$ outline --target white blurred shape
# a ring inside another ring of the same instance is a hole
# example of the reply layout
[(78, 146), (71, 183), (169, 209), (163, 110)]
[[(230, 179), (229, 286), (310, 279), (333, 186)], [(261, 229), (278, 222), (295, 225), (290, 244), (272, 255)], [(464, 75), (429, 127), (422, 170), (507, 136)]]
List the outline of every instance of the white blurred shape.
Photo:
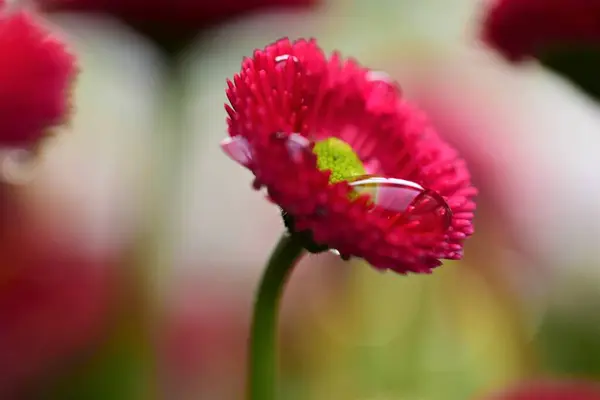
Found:
[(432, 57), (421, 65), (419, 75), (404, 86), (426, 110), (440, 131), (459, 147), (471, 163), (482, 184), (489, 190), (500, 207), (499, 214), (507, 218), (505, 222), (523, 245), (533, 251), (540, 262), (549, 265), (583, 265), (599, 261), (600, 211), (600, 160), (597, 155), (600, 150), (600, 117), (598, 105), (584, 96), (567, 82), (536, 65), (530, 65), (519, 68), (505, 65), (497, 59), (479, 51), (462, 50), (438, 59)]
[(247, 283), (246, 277), (256, 277), (263, 267), (273, 246), (284, 229), (277, 207), (266, 200), (263, 195), (251, 189), (252, 176), (250, 172), (224, 155), (218, 144), (227, 135), (226, 114), (224, 110), (226, 80), (238, 72), (243, 56), (250, 56), (254, 50), (287, 35), (293, 38), (311, 35), (317, 19), (314, 15), (302, 13), (273, 13), (249, 18), (206, 32), (199, 42), (193, 46), (184, 63), (186, 95), (185, 122), (182, 127), (187, 135), (193, 135), (188, 148), (186, 173), (181, 178), (181, 197), (177, 207), (181, 211), (177, 219), (179, 236), (175, 239), (180, 245), (176, 264), (189, 268), (199, 268), (217, 280), (221, 279), (229, 281), (236, 277)]
[(0, 148), (0, 182), (1, 182), (11, 185), (23, 185), (27, 184), (33, 180), (37, 171), (37, 167), (38, 163), (34, 153), (24, 148)]
[(61, 233), (57, 239), (93, 252), (103, 252), (120, 247), (130, 240), (138, 220), (141, 201), (140, 186), (144, 181), (143, 171), (147, 156), (146, 141), (154, 126), (153, 118), (160, 94), (159, 78), (161, 62), (156, 53), (144, 42), (121, 25), (111, 20), (77, 15), (54, 15), (49, 22), (53, 29), (69, 43), (78, 57), (81, 72), (77, 79), (74, 96), (76, 108), (70, 125), (59, 130), (44, 146), (40, 167), (31, 187), (30, 195), (38, 211), (60, 227)]

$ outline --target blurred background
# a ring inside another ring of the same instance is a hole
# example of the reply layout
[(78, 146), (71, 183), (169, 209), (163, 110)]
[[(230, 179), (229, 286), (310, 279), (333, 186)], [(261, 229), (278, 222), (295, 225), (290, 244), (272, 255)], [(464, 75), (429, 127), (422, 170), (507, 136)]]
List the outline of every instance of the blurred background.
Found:
[(475, 235), (467, 244), (464, 262), (447, 262), (430, 277), (381, 274), (357, 261), (345, 263), (330, 255), (307, 256), (296, 270), (284, 298), (281, 332), (281, 399), (406, 400), (459, 400), (475, 398), (517, 381), (544, 376), (600, 378), (600, 156), (600, 107), (558, 76), (533, 63), (513, 67), (479, 42), (478, 36), (487, 1), (478, 0), (114, 0), (28, 0), (13, 5), (34, 8), (42, 22), (70, 44), (80, 59), (81, 71), (76, 88), (73, 122), (48, 140), (33, 171), (5, 160), (1, 166), (0, 255), (0, 400), (243, 399), (246, 345), (253, 294), (268, 254), (283, 229), (278, 210), (250, 188), (251, 174), (223, 155), (218, 144), (226, 134), (224, 81), (238, 71), (243, 57), (281, 37), (316, 37), (327, 51), (336, 49), (396, 78), (406, 95), (427, 112), (440, 134), (462, 151), (480, 188)]

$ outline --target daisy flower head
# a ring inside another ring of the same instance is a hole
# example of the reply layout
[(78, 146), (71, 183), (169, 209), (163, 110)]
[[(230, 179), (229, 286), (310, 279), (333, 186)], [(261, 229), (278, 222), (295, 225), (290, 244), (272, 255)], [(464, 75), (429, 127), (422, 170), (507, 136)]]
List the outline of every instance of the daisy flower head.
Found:
[(14, 13), (0, 12), (0, 97), (0, 147), (35, 147), (50, 129), (67, 121), (71, 107), (71, 91), (77, 71), (75, 59), (65, 48), (64, 44), (41, 27), (30, 14), (24, 11)]
[(473, 233), (474, 189), (465, 163), (451, 147), (438, 136), (422, 113), (406, 101), (395, 83), (385, 74), (364, 68), (352, 59), (345, 60), (337, 53), (327, 57), (314, 40), (296, 40), (281, 39), (243, 61), (241, 71), (230, 80), (227, 88), (228, 138), (222, 142), (222, 149), (233, 159), (250, 170), (255, 176), (254, 189), (265, 188), (269, 200), (280, 207), (291, 235), (296, 235), (311, 253), (334, 249), (342, 258), (359, 257), (381, 270), (390, 269), (403, 274), (408, 272), (427, 273), (441, 264), (440, 259), (458, 259), (462, 257), (464, 240)]

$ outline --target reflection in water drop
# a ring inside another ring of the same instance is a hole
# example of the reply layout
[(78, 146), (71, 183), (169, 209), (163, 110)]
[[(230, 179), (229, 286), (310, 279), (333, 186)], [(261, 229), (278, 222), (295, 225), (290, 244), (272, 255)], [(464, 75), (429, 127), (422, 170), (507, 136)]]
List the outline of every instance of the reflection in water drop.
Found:
[(35, 154), (25, 149), (13, 148), (8, 149), (0, 149), (0, 178), (3, 182), (16, 185), (29, 183), (34, 179), (38, 163)]
[(374, 204), (378, 206), (390, 220), (390, 226), (401, 224), (410, 230), (412, 234), (438, 236), (446, 232), (450, 226), (452, 218), (451, 210), (445, 201), (438, 193), (426, 189), (414, 182), (396, 178), (390, 178), (374, 176), (361, 176), (353, 179), (350, 184), (358, 193), (367, 193), (372, 197)]

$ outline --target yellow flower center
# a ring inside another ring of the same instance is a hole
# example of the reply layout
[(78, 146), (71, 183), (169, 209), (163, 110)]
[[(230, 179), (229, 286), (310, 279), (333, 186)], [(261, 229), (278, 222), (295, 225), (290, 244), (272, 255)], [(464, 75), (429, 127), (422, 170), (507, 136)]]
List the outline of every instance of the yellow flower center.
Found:
[[(329, 183), (332, 184), (351, 179), (354, 177), (365, 176), (366, 172), (362, 162), (351, 146), (346, 143), (342, 140), (335, 138), (329, 138), (315, 143), (313, 147), (313, 152), (316, 156), (317, 160), (317, 168), (322, 171), (330, 171)], [(311, 253), (317, 253), (325, 251), (329, 249), (327, 244), (318, 244), (314, 242), (310, 231), (304, 231), (296, 232), (294, 226), (294, 220), (292, 216), (283, 211), (283, 218), (286, 226), (291, 234), (296, 235), (297, 238), (302, 241), (304, 247)], [(360, 193), (353, 189), (348, 196), (352, 200), (356, 199)]]
[(335, 138), (329, 138), (315, 143), (313, 151), (317, 158), (317, 169), (324, 171), (332, 171), (328, 182), (335, 183), (366, 174), (363, 164), (358, 156), (354, 151), (351, 146), (342, 140)]

